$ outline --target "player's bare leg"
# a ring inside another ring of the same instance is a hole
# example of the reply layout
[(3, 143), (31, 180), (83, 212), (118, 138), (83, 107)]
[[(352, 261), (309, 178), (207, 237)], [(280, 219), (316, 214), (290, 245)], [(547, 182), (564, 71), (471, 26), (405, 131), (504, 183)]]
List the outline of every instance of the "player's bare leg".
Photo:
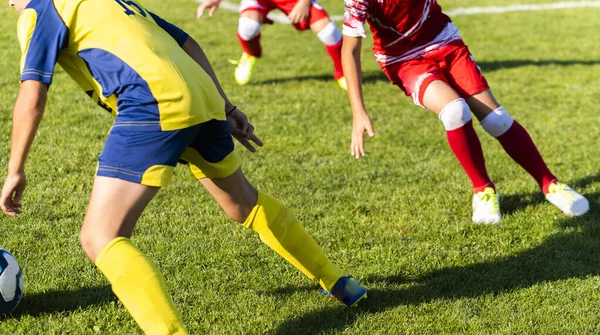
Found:
[(548, 200), (566, 214), (570, 216), (577, 216), (585, 214), (589, 209), (589, 202), (578, 193), (571, 189), (568, 185), (558, 182), (557, 178), (550, 171), (528, 133), (517, 121), (512, 119), (508, 112), (498, 103), (489, 89), (465, 99), (485, 130), (492, 136), (498, 140), (508, 155), (512, 158), (535, 179)]
[(310, 24), (310, 28), (317, 36), (325, 46), (327, 52), (332, 60), (334, 67), (334, 77), (341, 89), (347, 90), (346, 80), (344, 78), (341, 60), (342, 34), (335, 24), (327, 17), (323, 18)]
[(187, 334), (182, 322), (181, 317), (166, 289), (163, 277), (156, 267), (128, 240), (140, 215), (159, 189), (114, 178), (96, 176), (94, 183), (90, 202), (80, 234), (80, 241), (85, 252), (111, 283), (114, 292), (146, 334)]
[(498, 223), (501, 218), (498, 196), (495, 191), (495, 187), (487, 173), (483, 154), (480, 142), (473, 128), (471, 112), (465, 100), (460, 97), (457, 92), (442, 80), (435, 80), (428, 85), (423, 96), (423, 105), (438, 115), (445, 127), (449, 145), (472, 182), (474, 192), (473, 201), (473, 221), (477, 223)]
[(246, 85), (251, 79), (253, 67), (257, 61), (262, 55), (262, 50), (260, 42), (260, 27), (264, 21), (264, 17), (259, 11), (249, 9), (242, 12), (239, 17), (237, 36), (243, 51), (243, 53), (238, 63), (234, 74), (236, 82), (240, 85)]
[(291, 210), (286, 207), (280, 202), (267, 194), (256, 190), (247, 180), (240, 168), (227, 178), (203, 178), (199, 180), (229, 217), (258, 233), (262, 241), (313, 280), (318, 279), (323, 289), (330, 292), (343, 303), (350, 306), (366, 296), (366, 291), (357, 281), (350, 277), (344, 276), (343, 271), (329, 260), (321, 249), (304, 229)]

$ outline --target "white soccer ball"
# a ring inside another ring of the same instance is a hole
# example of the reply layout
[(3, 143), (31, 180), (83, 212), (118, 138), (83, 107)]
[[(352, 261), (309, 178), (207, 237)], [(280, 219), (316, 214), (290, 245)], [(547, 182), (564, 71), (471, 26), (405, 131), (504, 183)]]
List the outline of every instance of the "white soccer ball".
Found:
[(20, 267), (15, 258), (7, 251), (0, 248), (0, 315), (7, 314), (14, 310), (21, 298), (24, 290), (23, 283), (23, 278)]

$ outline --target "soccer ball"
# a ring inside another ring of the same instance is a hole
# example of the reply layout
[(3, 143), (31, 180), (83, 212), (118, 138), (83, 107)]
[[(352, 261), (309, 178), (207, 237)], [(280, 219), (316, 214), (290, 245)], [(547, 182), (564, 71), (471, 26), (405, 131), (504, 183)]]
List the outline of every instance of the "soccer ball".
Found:
[(13, 311), (22, 297), (23, 291), (23, 278), (20, 267), (15, 258), (7, 251), (0, 248), (0, 315), (7, 314)]

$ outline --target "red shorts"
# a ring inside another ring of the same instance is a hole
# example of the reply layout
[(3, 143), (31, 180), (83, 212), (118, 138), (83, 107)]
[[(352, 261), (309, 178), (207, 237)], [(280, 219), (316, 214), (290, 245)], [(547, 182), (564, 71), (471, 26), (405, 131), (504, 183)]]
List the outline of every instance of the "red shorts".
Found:
[(488, 89), (489, 85), (471, 55), (466, 45), (461, 41), (456, 41), (429, 52), (418, 58), (381, 67), (392, 83), (401, 88), (407, 96), (412, 96), (415, 104), (423, 107), (423, 95), (429, 84), (436, 80), (442, 80), (454, 89), (461, 97), (465, 98)]
[[(263, 17), (265, 23), (271, 24), (273, 22), (267, 18), (268, 13), (277, 8), (287, 15), (291, 12), (298, 1), (296, 0), (242, 0), (240, 7), (240, 13), (249, 10), (254, 10), (259, 12)], [(309, 16), (306, 20), (294, 25), (297, 30), (305, 30), (309, 29), (311, 24), (329, 16), (321, 5), (316, 0), (312, 0)]]

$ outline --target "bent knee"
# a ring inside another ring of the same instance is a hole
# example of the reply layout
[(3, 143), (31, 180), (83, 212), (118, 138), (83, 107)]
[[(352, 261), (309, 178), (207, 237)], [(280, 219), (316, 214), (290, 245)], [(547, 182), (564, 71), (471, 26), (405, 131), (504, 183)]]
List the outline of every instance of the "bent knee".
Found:
[(260, 29), (261, 23), (256, 20), (252, 18), (244, 17), (240, 17), (238, 25), (238, 34), (240, 38), (246, 41), (252, 40), (260, 34)]
[(444, 125), (445, 129), (449, 131), (454, 130), (460, 128), (472, 120), (471, 112), (467, 104), (464, 99), (460, 98), (447, 104), (442, 110), (439, 115), (439, 119), (441, 120)]
[(86, 228), (85, 224), (80, 231), (79, 236), (80, 243), (83, 250), (88, 257), (95, 263), (97, 257), (101, 252), (110, 242), (116, 238), (115, 234), (110, 234), (99, 229), (91, 228)]
[(235, 221), (239, 223), (244, 223), (250, 215), (254, 207), (254, 205), (242, 203), (238, 203), (230, 206), (224, 210), (228, 217)]

